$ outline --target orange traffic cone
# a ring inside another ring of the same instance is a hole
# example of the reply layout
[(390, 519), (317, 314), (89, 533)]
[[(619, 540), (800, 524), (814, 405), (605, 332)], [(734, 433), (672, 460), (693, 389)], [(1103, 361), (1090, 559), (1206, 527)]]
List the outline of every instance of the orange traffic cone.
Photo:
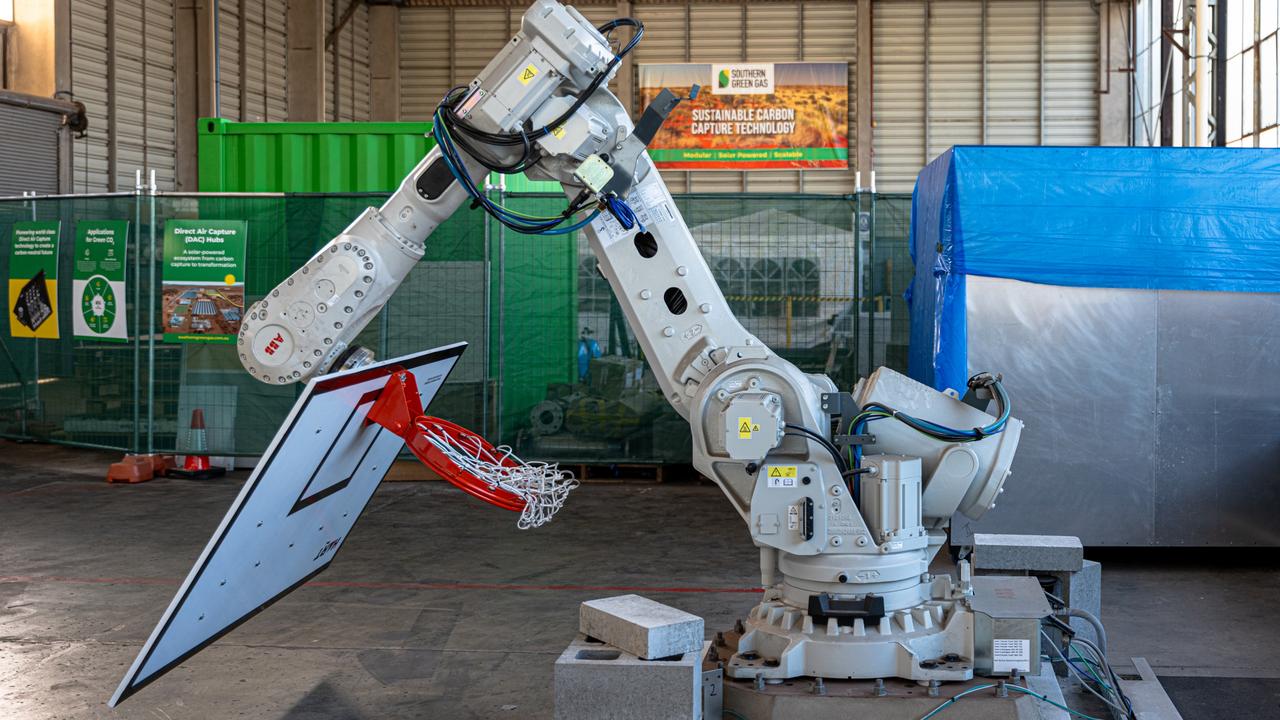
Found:
[(206, 427), (202, 408), (195, 408), (192, 413), (189, 438), (190, 454), (186, 454), (182, 469), (169, 470), (169, 475), (198, 479), (208, 479), (225, 475), (225, 469), (212, 467), (209, 457), (206, 453), (208, 448)]

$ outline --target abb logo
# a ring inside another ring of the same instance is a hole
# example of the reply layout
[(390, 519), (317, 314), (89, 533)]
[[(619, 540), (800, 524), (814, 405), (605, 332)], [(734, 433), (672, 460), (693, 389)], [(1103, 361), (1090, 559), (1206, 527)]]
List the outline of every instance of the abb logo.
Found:
[(269, 355), (274, 355), (284, 341), (282, 334), (278, 333), (265, 347), (264, 352)]

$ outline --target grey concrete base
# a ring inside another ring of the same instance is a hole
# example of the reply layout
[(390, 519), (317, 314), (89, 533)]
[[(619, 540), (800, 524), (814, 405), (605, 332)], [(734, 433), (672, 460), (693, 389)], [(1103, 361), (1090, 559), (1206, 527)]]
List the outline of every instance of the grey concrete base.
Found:
[[(726, 680), (724, 708), (747, 720), (792, 720), (799, 717), (808, 720), (914, 720), (927, 714), (949, 699), (967, 690), (996, 682), (986, 678), (978, 678), (965, 683), (950, 683), (940, 686), (938, 697), (930, 696), (928, 689), (912, 682), (897, 680), (885, 681), (885, 695), (877, 696), (874, 681), (825, 681), (825, 695), (816, 695), (812, 682), (807, 680), (788, 681), (777, 685), (766, 685), (763, 691), (755, 690), (753, 682)], [(1068, 713), (1036, 698), (1011, 691), (1007, 697), (998, 697), (995, 688), (977, 691), (958, 700), (938, 715), (949, 720), (1068, 720)], [(1047, 663), (1041, 675), (1028, 679), (1028, 687), (1062, 704), (1063, 697)]]
[(974, 533), (973, 539), (973, 565), (975, 570), (1025, 570), (1033, 573), (1062, 571), (1071, 572), (1080, 570), (1083, 558), (1083, 547), (1078, 537), (1069, 536)]
[(1129, 698), (1136, 716), (1141, 720), (1182, 720), (1182, 717), (1167, 694), (1148, 662), (1144, 658), (1136, 657), (1131, 659), (1139, 674), (1140, 680), (1121, 680), (1121, 685), (1125, 694)]
[(702, 659), (709, 642), (697, 651), (686, 653), (676, 660), (644, 660), (604, 643), (588, 641), (586, 635), (579, 635), (556, 661), (554, 674), (555, 696), (554, 717), (558, 720), (694, 720), (701, 718), (702, 696)]
[(641, 658), (649, 660), (674, 656), (696, 651), (702, 647), (704, 632), (703, 618), (634, 594), (584, 601), (580, 607), (580, 632)]
[[(1084, 559), (1081, 570), (1077, 572), (1067, 572), (1053, 573), (1059, 580), (1060, 597), (1071, 607), (1087, 611), (1102, 619), (1102, 569), (1100, 563)], [(1096, 632), (1090, 624), (1080, 618), (1071, 618), (1069, 623), (1079, 636), (1097, 644), (1098, 640)]]
[[(1087, 611), (1101, 619), (1102, 571), (1099, 562), (1083, 559), (1083, 551), (1079, 538), (1068, 536), (1056, 536), (976, 533), (973, 537), (974, 546), (971, 560), (976, 573), (981, 575), (1023, 573), (1034, 576), (1055, 578), (1058, 582), (1054, 592), (1071, 607)], [(1070, 624), (1080, 637), (1098, 643), (1098, 637), (1092, 626), (1082, 619), (1072, 618)]]

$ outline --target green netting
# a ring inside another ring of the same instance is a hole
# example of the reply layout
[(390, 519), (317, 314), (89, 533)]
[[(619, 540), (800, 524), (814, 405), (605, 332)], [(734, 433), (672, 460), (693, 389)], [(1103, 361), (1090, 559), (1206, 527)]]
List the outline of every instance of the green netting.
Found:
[[(0, 329), (0, 435), (143, 452), (181, 452), (190, 447), (189, 419), (197, 407), (205, 417), (211, 455), (260, 455), (297, 395), (297, 388), (265, 386), (243, 373), (235, 346), (165, 344), (159, 306), (165, 224), (172, 219), (242, 219), (248, 221), (247, 303), (260, 298), (365, 209), (386, 199), (379, 195), (158, 195), (0, 199), (0, 271), (6, 278), (12, 223), (21, 220), (62, 219), (59, 340), (14, 339)], [(532, 237), (513, 233), (475, 211), (460, 213), (432, 234), (426, 256), (359, 340), (383, 358), (465, 339), (471, 346), (430, 410), (535, 457), (587, 463), (688, 462), (689, 428), (665, 403), (616, 301), (581, 236)], [(676, 199), (726, 298), (749, 330), (806, 371), (827, 373), (843, 388), (882, 363), (904, 371), (909, 323), (903, 295), (912, 273), (907, 247), (909, 196), (853, 196), (686, 195)], [(77, 220), (128, 219), (130, 227), (126, 301), (131, 340), (126, 345), (72, 339), (70, 263)], [(502, 201), (517, 210), (535, 214), (557, 214), (565, 202), (559, 194), (508, 194)]]
[[(75, 223), (79, 218), (129, 220), (131, 244), (139, 232), (137, 197), (127, 195), (55, 199), (0, 201), (0, 277), (6, 278), (4, 291), (7, 317), (10, 247), (14, 222), (33, 220), (61, 220), (61, 240), (59, 244), (58, 339), (11, 338), (7, 319), (0, 335), (0, 434), (10, 437), (121, 448), (134, 446), (143, 427), (141, 420), (146, 394), (138, 392), (138, 338), (126, 344), (73, 340), (72, 259)], [(140, 319), (136, 279), (139, 267), (137, 255), (127, 258), (125, 314), (132, 327)]]

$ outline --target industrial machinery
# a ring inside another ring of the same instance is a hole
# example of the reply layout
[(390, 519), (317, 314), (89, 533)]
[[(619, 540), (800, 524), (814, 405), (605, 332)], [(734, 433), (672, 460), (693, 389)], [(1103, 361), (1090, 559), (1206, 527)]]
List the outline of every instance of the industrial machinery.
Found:
[[(692, 428), (694, 466), (717, 483), (746, 523), (759, 550), (764, 597), (744, 623), (725, 673), (735, 678), (905, 678), (923, 682), (971, 679), (985, 654), (991, 674), (990, 647), (978, 647), (972, 585), (964, 563), (958, 581), (928, 572), (954, 511), (976, 518), (993, 506), (1009, 470), (1021, 429), (998, 378), (984, 373), (969, 380), (967, 403), (956, 393), (941, 393), (883, 367), (844, 394), (825, 376), (805, 374), (765, 346), (736, 320), (645, 147), (682, 98), (665, 89), (635, 123), (606, 85), (644, 33), (641, 22), (623, 18), (595, 28), (576, 10), (552, 0), (538, 0), (524, 15), (520, 31), (469, 85), (449, 91), (435, 114), (435, 147), (380, 209), (370, 208), (248, 312), (237, 345), (245, 369), (264, 382), (284, 385), (370, 361), (372, 354), (352, 343), (422, 256), (425, 242), (439, 224), (466, 203), (513, 229), (538, 236), (585, 230), (602, 273), (610, 283), (668, 401)], [(561, 182), (569, 202), (559, 217), (530, 217), (505, 209), (483, 193), (483, 178), (490, 170)], [(615, 47), (611, 35), (621, 30), (630, 34)], [(978, 408), (994, 400), (995, 417)], [(1003, 671), (1030, 669), (1014, 660)]]

